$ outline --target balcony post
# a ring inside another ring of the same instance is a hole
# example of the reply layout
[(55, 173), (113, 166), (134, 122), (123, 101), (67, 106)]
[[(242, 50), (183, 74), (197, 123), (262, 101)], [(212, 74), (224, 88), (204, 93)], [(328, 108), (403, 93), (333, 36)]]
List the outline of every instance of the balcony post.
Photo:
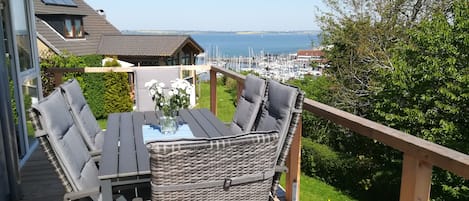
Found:
[(427, 201), (430, 199), (430, 195), (432, 171), (432, 165), (424, 161), (418, 159), (404, 152), (403, 160), (401, 182), (400, 197), (400, 201)]
[(62, 83), (63, 72), (58, 71), (54, 70), (52, 72), (54, 75), (54, 83), (55, 87), (57, 87), (61, 85)]
[(244, 83), (239, 81), (237, 81), (237, 99), (238, 101), (242, 93), (242, 91), (244, 88)]
[(290, 149), (287, 159), (286, 163), (288, 170), (286, 177), (286, 201), (295, 201), (299, 200), (300, 185), (301, 159), (301, 148), (302, 126), (302, 121), (300, 117), (296, 131)]
[(216, 116), (217, 114), (217, 101), (216, 92), (217, 82), (216, 71), (212, 70), (210, 70), (210, 108), (212, 113)]

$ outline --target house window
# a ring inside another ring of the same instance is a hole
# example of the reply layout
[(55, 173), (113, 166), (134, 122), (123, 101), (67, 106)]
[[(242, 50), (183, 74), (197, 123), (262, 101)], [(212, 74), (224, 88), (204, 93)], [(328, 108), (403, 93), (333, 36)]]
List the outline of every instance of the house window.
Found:
[(73, 17), (69, 18), (65, 18), (64, 23), (64, 37), (69, 38), (82, 38), (84, 37), (83, 30), (83, 22), (81, 17)]

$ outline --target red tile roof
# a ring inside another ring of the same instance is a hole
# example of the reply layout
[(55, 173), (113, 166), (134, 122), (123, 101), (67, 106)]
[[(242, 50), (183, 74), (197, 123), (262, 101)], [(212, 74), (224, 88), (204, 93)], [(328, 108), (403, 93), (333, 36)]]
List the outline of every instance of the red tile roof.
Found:
[(317, 57), (324, 57), (325, 55), (325, 53), (321, 50), (298, 50), (297, 55), (298, 56), (309, 56), (314, 57), (312, 56)]

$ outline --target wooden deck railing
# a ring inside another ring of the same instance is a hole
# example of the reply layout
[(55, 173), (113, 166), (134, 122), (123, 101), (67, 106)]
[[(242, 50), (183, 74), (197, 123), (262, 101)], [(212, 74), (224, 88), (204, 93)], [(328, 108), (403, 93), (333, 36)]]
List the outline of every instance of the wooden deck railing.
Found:
[[(469, 155), (464, 154), (408, 134), (366, 119), (306, 98), (303, 105), (304, 109), (318, 116), (329, 120), (352, 130), (359, 134), (378, 141), (395, 149), (403, 152), (403, 159), (401, 180), (400, 201), (424, 201), (429, 200), (430, 194), (432, 171), (432, 167), (436, 166), (454, 173), (469, 180)], [(289, 170), (287, 174), (286, 195), (286, 200), (295, 200), (299, 195), (299, 181), (300, 167), (301, 141), (300, 139), (302, 130), (301, 126), (297, 128), (297, 132), (288, 156), (287, 166)], [(220, 73), (238, 81), (239, 86), (243, 86), (245, 77), (232, 71), (217, 67), (211, 67), (210, 73), (211, 107), (212, 112), (216, 114), (216, 74)], [(242, 88), (238, 86), (238, 95)], [(297, 189), (294, 193), (291, 191)]]
[[(469, 155), (464, 154), (456, 151), (416, 137), (403, 132), (329, 106), (306, 98), (303, 105), (304, 109), (320, 117), (355, 131), (356, 133), (378, 141), (397, 150), (403, 152), (403, 159), (401, 180), (400, 201), (419, 201), (429, 200), (430, 194), (432, 171), (433, 165), (454, 173), (469, 180)], [(286, 200), (299, 200), (300, 178), (301, 139), (302, 127), (300, 122), (287, 160), (287, 166), (289, 170), (287, 173), (286, 196)], [(217, 114), (217, 107), (216, 88), (217, 82), (216, 75), (219, 73), (234, 79), (238, 82), (238, 97), (244, 86), (244, 82), (245, 76), (232, 71), (217, 67), (203, 66), (182, 66), (183, 70), (210, 69), (210, 108), (213, 113)], [(70, 72), (133, 72), (133, 68), (85, 68), (80, 70), (66, 69), (61, 68), (51, 70), (57, 80), (56, 84), (60, 84), (63, 73)]]

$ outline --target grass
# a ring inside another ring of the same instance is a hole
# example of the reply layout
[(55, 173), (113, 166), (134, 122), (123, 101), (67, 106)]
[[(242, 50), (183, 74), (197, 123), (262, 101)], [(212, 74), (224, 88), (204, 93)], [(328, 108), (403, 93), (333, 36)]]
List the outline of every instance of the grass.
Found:
[[(356, 201), (356, 200), (343, 193), (331, 186), (315, 178), (307, 176), (308, 175), (301, 174), (300, 181), (300, 200), (305, 201)], [(280, 182), (282, 186), (285, 186), (285, 174), (283, 174)]]
[(97, 121), (99, 126), (103, 129), (106, 129), (107, 121), (107, 119), (98, 119)]
[[(233, 103), (233, 99), (229, 93), (227, 92), (225, 87), (221, 86), (217, 86), (217, 116), (221, 121), (226, 122), (231, 122), (234, 114), (235, 112), (235, 107)], [(200, 84), (200, 91), (197, 108), (210, 108), (210, 87), (208, 82), (204, 82)]]

